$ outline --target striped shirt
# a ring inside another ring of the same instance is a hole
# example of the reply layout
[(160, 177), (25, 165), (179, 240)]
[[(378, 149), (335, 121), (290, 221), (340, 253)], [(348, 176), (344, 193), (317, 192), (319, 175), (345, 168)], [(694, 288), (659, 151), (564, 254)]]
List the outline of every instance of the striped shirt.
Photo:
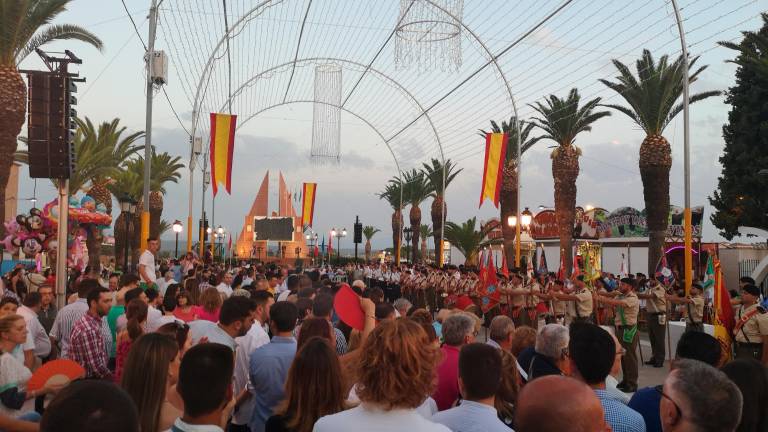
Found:
[[(70, 342), (70, 338), (75, 322), (87, 313), (88, 307), (86, 299), (78, 299), (78, 300), (62, 308), (56, 316), (50, 334), (58, 343), (61, 358), (67, 358)], [(101, 333), (104, 337), (105, 347), (109, 348), (112, 344), (112, 334), (105, 316), (102, 321)]]

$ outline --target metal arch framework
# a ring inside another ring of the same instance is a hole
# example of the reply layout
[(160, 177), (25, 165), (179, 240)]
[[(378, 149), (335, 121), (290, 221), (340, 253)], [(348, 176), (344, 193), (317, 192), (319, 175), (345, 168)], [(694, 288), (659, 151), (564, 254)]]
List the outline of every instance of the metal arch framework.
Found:
[[(238, 96), (255, 81), (262, 77), (282, 68), (290, 66), (294, 69), (298, 63), (307, 62), (311, 63), (324, 61), (346, 63), (360, 67), (365, 68), (376, 76), (388, 83), (394, 86), (422, 112), (430, 125), (441, 153), (441, 160), (445, 162), (442, 150), (442, 143), (437, 129), (428, 113), (424, 112), (424, 107), (415, 96), (397, 81), (386, 74), (376, 69), (355, 61), (338, 58), (328, 57), (310, 57), (308, 58), (296, 59), (270, 68), (262, 71), (248, 79), (237, 89), (232, 94), (231, 98)], [(389, 142), (382, 134), (382, 139), (389, 148)], [(242, 122), (238, 127), (242, 126), (246, 122)], [(229, 99), (222, 105), (225, 106)], [(339, 108), (344, 108), (342, 104)], [(286, 99), (282, 102), (288, 102)]]
[(382, 133), (371, 123), (362, 116), (347, 108), (338, 105), (325, 102), (310, 100), (289, 100), (291, 101), (280, 102), (261, 109), (250, 115), (237, 125), (236, 129), (238, 129), (259, 115), (270, 110), (281, 106), (304, 103), (316, 103), (330, 106), (341, 110), (352, 115), (362, 121), (374, 131), (378, 135), (389, 150), (392, 156), (399, 174), (402, 175), (402, 171), (397, 158), (393, 150), (386, 141)]

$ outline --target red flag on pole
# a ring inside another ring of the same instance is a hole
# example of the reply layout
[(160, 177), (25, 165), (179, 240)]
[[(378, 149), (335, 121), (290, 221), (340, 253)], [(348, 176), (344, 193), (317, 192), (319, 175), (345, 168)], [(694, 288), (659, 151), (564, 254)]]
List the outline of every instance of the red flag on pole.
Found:
[(557, 279), (563, 281), (565, 280), (566, 276), (565, 272), (564, 255), (562, 250), (561, 249), (560, 258), (560, 266), (557, 275)]
[(487, 266), (484, 270), (485, 274), (485, 280), (480, 282), (485, 282), (481, 285), (482, 289), (480, 294), (481, 302), (481, 308), (484, 313), (496, 306), (500, 301), (501, 297), (501, 293), (498, 287), (498, 281), (497, 274), (492, 255), (492, 253), (489, 253), (489, 262)]
[(507, 278), (509, 278), (509, 270), (508, 268), (506, 254), (502, 248), (502, 264), (501, 273)]

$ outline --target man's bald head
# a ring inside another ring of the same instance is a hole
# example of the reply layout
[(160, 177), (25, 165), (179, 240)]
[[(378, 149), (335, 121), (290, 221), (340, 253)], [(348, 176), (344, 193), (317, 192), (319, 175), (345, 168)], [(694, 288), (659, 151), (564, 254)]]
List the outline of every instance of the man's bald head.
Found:
[(582, 432), (609, 431), (610, 429), (605, 422), (603, 410), (599, 400), (592, 389), (585, 384), (574, 379), (560, 376), (551, 375), (538, 378), (527, 384), (520, 393), (517, 406), (515, 420), (515, 430), (519, 432), (557, 432), (561, 431)]

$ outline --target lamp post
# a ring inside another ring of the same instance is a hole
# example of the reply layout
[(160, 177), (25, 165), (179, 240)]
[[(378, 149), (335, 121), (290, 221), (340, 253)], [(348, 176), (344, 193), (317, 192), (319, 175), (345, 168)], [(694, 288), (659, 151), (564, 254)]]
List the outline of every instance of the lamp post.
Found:
[(128, 269), (129, 240), (129, 233), (130, 213), (132, 201), (131, 197), (125, 193), (118, 200), (122, 217), (123, 217), (124, 227), (124, 257), (122, 269), (125, 274)]
[(216, 237), (221, 240), (220, 241), (221, 246), (220, 247), (220, 260), (223, 261), (223, 241), (225, 230), (220, 224), (216, 229), (217, 236)]
[(515, 259), (516, 268), (520, 266), (521, 233), (529, 228), (533, 218), (532, 213), (527, 206), (520, 214), (521, 223), (519, 227), (517, 225), (517, 215), (509, 216), (507, 222), (508, 226), (516, 228), (515, 245), (516, 254)]
[(412, 238), (413, 233), (413, 229), (410, 226), (403, 229), (404, 236), (406, 241), (406, 254), (407, 260), (411, 260), (412, 263), (410, 243)]
[(178, 259), (178, 250), (179, 234), (183, 231), (183, 227), (182, 223), (178, 220), (175, 220), (172, 226), (172, 228), (175, 234), (175, 252), (174, 256)]
[[(332, 237), (336, 237), (337, 241), (337, 264), (340, 264), (340, 239), (347, 236), (347, 232), (346, 228), (343, 228), (340, 232), (338, 231), (334, 228), (332, 228), (331, 235)], [(330, 261), (330, 256), (329, 259)]]

